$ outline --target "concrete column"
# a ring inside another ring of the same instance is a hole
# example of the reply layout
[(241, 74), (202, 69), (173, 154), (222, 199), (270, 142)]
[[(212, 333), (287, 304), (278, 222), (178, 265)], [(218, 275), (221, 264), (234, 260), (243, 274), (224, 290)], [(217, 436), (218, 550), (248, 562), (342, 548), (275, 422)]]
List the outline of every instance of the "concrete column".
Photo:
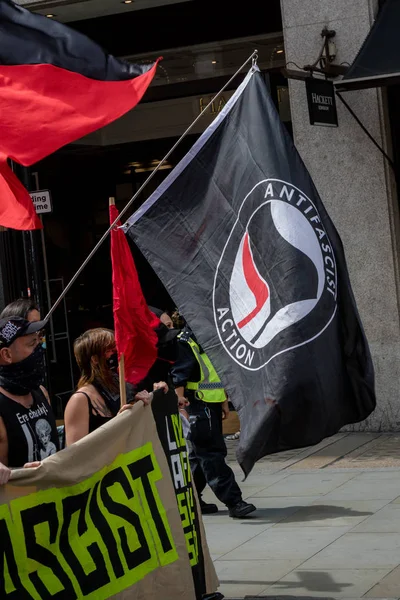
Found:
[[(339, 128), (329, 128), (310, 125), (304, 81), (290, 81), (290, 99), (295, 143), (340, 234), (345, 248), (352, 285), (374, 360), (378, 408), (366, 422), (353, 426), (357, 430), (382, 431), (400, 430), (400, 334), (398, 294), (398, 211), (392, 176), (385, 160), (344, 107), (337, 101)], [(337, 63), (352, 62), (370, 29), (377, 11), (377, 0), (281, 0), (286, 60), (294, 62), (301, 67), (316, 60), (322, 45), (321, 31), (325, 26), (336, 31)], [(388, 148), (388, 140), (386, 136), (383, 95), (379, 89), (343, 93), (347, 101), (381, 146)]]

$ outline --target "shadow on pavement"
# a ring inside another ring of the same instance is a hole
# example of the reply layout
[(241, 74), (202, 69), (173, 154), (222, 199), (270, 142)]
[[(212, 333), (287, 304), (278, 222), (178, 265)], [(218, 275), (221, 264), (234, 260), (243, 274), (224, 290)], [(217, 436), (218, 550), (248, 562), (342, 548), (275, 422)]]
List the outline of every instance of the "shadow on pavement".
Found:
[(267, 595), (269, 596), (246, 596), (243, 598), (225, 598), (225, 600), (283, 600), (338, 600), (331, 597), (319, 597), (313, 596), (311, 597), (307, 596), (303, 596), (299, 597), (299, 596)]
[[(301, 507), (283, 520), (288, 523), (290, 522), (322, 520), (346, 517), (368, 517), (375, 513), (368, 511), (358, 511), (350, 508), (328, 505), (311, 505)], [(264, 510), (268, 513), (268, 509), (259, 509), (258, 514)]]
[[(240, 519), (234, 519), (234, 521), (248, 525), (257, 525), (261, 523), (270, 523), (275, 522), (294, 523), (310, 521), (322, 521), (330, 519), (348, 517), (368, 517), (375, 513), (368, 511), (359, 511), (344, 507), (327, 505), (309, 505), (307, 506), (292, 506), (273, 508), (261, 508), (247, 517)], [(228, 510), (221, 510), (215, 515), (222, 516), (228, 516)], [(210, 521), (211, 523), (212, 515), (209, 515)]]
[[(293, 581), (274, 581), (252, 580), (226, 580), (220, 577), (220, 584), (240, 585), (253, 584), (269, 586), (274, 586), (277, 592), (279, 587), (281, 590), (299, 589), (310, 592), (332, 592), (339, 593), (344, 592), (347, 588), (352, 587), (352, 584), (343, 582), (341, 583), (335, 581), (330, 573), (319, 571), (298, 571), (291, 574)], [(274, 596), (257, 596), (257, 598), (271, 598)], [(246, 600), (250, 600), (251, 596), (245, 596)], [(279, 595), (280, 600), (283, 600), (284, 596)], [(306, 600), (304, 596), (301, 596), (302, 600)], [(325, 600), (328, 600), (325, 595)]]

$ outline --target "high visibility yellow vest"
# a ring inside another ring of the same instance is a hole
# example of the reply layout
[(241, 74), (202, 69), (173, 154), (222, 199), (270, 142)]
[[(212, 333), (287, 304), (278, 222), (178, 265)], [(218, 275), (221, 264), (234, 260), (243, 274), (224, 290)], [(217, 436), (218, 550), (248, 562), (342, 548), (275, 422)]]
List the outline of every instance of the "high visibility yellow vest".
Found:
[(199, 365), (200, 371), (200, 380), (196, 382), (187, 382), (186, 389), (194, 391), (197, 398), (205, 402), (214, 403), (221, 403), (225, 401), (226, 397), (225, 391), (222, 385), (221, 381), (210, 360), (205, 353), (200, 351), (198, 344), (191, 338), (189, 337), (188, 342)]

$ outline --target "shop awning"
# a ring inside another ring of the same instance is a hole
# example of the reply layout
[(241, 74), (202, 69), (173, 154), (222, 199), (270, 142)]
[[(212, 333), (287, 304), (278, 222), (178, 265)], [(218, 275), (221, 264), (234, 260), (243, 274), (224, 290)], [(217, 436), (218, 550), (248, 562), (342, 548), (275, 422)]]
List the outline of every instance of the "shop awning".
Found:
[(342, 80), (334, 83), (337, 91), (345, 91), (385, 86), (400, 82), (400, 0), (386, 0), (381, 9), (376, 20), (353, 63)]

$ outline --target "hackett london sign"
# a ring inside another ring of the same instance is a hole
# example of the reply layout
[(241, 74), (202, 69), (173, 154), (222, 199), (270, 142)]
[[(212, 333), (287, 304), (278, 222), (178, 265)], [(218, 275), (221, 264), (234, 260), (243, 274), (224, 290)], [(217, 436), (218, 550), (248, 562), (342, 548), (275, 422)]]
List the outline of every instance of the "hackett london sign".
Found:
[(338, 126), (338, 124), (334, 87), (332, 82), (320, 79), (308, 78), (310, 79), (306, 79), (306, 87), (310, 122), (313, 125), (328, 126), (334, 127)]

